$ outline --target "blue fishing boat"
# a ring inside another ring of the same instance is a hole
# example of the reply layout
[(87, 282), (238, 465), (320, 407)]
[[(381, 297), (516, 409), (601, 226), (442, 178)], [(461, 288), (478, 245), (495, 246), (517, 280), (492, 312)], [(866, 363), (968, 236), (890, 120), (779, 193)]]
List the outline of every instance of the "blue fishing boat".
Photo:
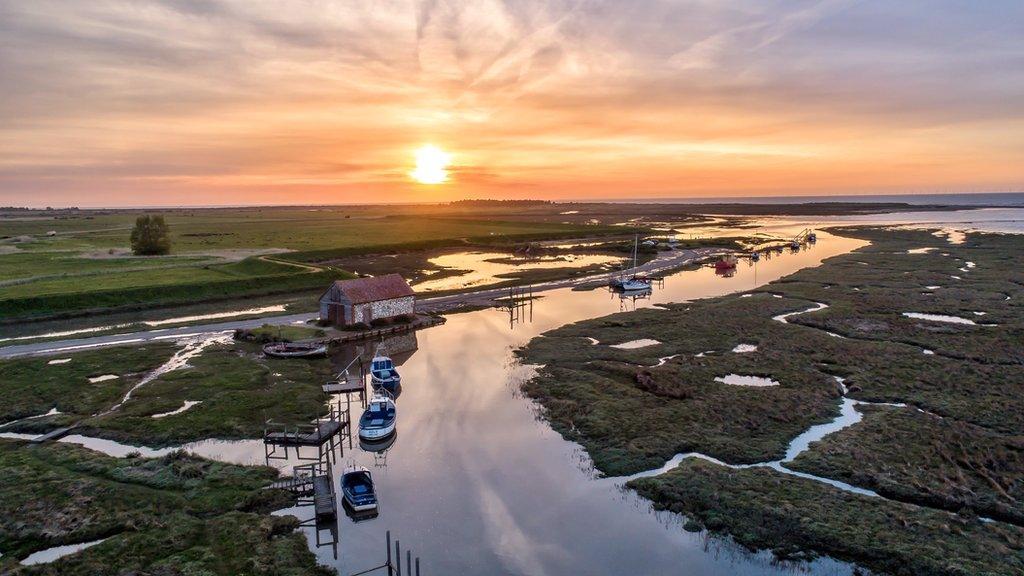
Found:
[(344, 473), (341, 479), (341, 486), (344, 503), (353, 511), (361, 512), (377, 510), (378, 504), (370, 471), (364, 467), (350, 466)]
[(372, 359), (370, 371), (371, 377), (371, 383), (376, 387), (382, 387), (389, 390), (395, 390), (400, 384), (401, 378), (391, 358), (383, 355), (377, 355)]

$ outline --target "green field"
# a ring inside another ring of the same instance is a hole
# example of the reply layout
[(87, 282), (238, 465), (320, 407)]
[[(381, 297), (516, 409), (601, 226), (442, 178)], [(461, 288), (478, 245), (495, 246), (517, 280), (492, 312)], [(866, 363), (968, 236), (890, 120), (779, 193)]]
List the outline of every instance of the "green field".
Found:
[[(272, 517), (268, 512), (293, 505), (294, 499), (285, 492), (261, 489), (278, 476), (273, 468), (232, 466), (178, 453), (155, 459), (107, 457), (89, 450), (64, 444), (34, 445), (18, 441), (0, 440), (0, 466), (5, 472), (0, 481), (0, 573), (67, 575), (121, 574), (288, 575), (334, 573), (318, 568), (294, 517)], [(35, 566), (18, 566), (18, 561), (33, 552), (54, 546), (105, 539), (102, 543), (77, 554)]]
[(139, 211), (60, 211), (52, 215), (39, 211), (0, 219), (0, 323), (40, 320), (273, 295), (289, 295), (320, 290), (333, 280), (352, 277), (346, 270), (315, 264), (331, 256), (405, 247), (458, 245), (466, 240), (498, 243), (533, 238), (554, 238), (622, 230), (593, 225), (445, 217), (406, 206), (399, 215), (383, 207), (350, 207), (342, 208), (262, 208), (161, 211), (172, 230), (172, 255), (134, 258), (128, 250), (130, 230)]

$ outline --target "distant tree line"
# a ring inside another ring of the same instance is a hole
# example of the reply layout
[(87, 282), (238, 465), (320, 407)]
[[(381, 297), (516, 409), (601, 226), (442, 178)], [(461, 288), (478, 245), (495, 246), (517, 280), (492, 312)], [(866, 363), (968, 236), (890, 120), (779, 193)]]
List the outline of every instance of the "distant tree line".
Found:
[(544, 200), (536, 200), (524, 199), (520, 200), (514, 199), (507, 200), (487, 199), (467, 199), (449, 202), (449, 205), (454, 206), (522, 206), (545, 205), (552, 204), (555, 202)]

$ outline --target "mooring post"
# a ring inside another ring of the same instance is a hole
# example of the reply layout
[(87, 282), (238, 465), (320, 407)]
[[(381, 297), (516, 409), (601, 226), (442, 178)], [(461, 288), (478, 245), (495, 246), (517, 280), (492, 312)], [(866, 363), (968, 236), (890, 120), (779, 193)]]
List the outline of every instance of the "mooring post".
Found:
[(415, 576), (420, 576), (420, 558), (416, 556), (415, 563)]
[(395, 543), (396, 557), (396, 564), (397, 568), (398, 576), (401, 576), (402, 572), (401, 554), (400, 545), (400, 541), (396, 539)]
[(407, 549), (406, 558), (406, 567), (408, 576), (412, 576), (412, 567), (411, 550)]
[(392, 564), (391, 551), (391, 535), (389, 529), (386, 533), (386, 553), (387, 559), (386, 564), (389, 576), (393, 576)]

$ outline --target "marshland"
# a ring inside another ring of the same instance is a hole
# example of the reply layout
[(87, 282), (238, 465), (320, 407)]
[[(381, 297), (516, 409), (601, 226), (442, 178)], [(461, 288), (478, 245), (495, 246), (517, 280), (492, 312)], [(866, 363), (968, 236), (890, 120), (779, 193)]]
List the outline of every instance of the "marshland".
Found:
[[(445, 323), (383, 341), (404, 377), (398, 402), (400, 437), (381, 451), (345, 444), (338, 463), (371, 469), (383, 504), (376, 519), (355, 523), (339, 514), (337, 550), (317, 546), (308, 513), (288, 492), (264, 489), (298, 462), (266, 461), (261, 436), (267, 420), (297, 427), (329, 412), (321, 386), (357, 358), (372, 355), (375, 342), (338, 346), (325, 358), (282, 360), (262, 356), (261, 340), (318, 338), (336, 331), (316, 324), (313, 297), (284, 294), (259, 303), (273, 312), (211, 317), (173, 306), (131, 312), (119, 307), (86, 317), (18, 323), (18, 340), (1, 343), (0, 377), (6, 401), (0, 416), (5, 479), (6, 523), (0, 527), (0, 563), (19, 574), (93, 573), (97, 570), (205, 570), (214, 573), (353, 573), (381, 562), (385, 531), (392, 530), (435, 572), (512, 573), (663, 573), (684, 564), (701, 574), (851, 574), (864, 568), (886, 574), (906, 565), (921, 573), (1010, 573), (1020, 568), (1020, 331), (1019, 236), (968, 232), (957, 245), (930, 229), (912, 229), (896, 214), (875, 216), (887, 227), (843, 227), (842, 216), (833, 221), (750, 219), (704, 246), (660, 247), (638, 258), (650, 262), (693, 248), (746, 251), (740, 242), (760, 233), (783, 241), (805, 226), (820, 226), (816, 243), (767, 252), (756, 264), (745, 257), (726, 275), (701, 257), (658, 273), (665, 279), (648, 294), (620, 295), (598, 286), (616, 270), (563, 270), (542, 280), (524, 310), (475, 305), (470, 294), (511, 281), (504, 278), (442, 294), (418, 293), (420, 304), (446, 298), (470, 303), (443, 311)], [(686, 236), (682, 224), (702, 221), (692, 216), (671, 231), (588, 223), (583, 233), (501, 240), (501, 249), (427, 246), (386, 249), (416, 269), (441, 251), (501, 253), (513, 263), (527, 246), (583, 245), (594, 254), (628, 260), (629, 237)], [(975, 325), (955, 325), (905, 317), (904, 312), (972, 317)], [(71, 424), (75, 428), (60, 440), (36, 444), (28, 439)], [(769, 380), (769, 387), (715, 381), (731, 375)], [(91, 544), (78, 551), (46, 552), (69, 544)], [(354, 273), (335, 261), (327, 265), (341, 277)], [(544, 290), (543, 283), (560, 277), (572, 283)], [(152, 544), (172, 533), (174, 546), (164, 549)], [(39, 552), (50, 561), (18, 566)], [(34, 337), (97, 327), (105, 330)], [(147, 325), (192, 315), (198, 319)], [(242, 549), (248, 564), (232, 563)]]

